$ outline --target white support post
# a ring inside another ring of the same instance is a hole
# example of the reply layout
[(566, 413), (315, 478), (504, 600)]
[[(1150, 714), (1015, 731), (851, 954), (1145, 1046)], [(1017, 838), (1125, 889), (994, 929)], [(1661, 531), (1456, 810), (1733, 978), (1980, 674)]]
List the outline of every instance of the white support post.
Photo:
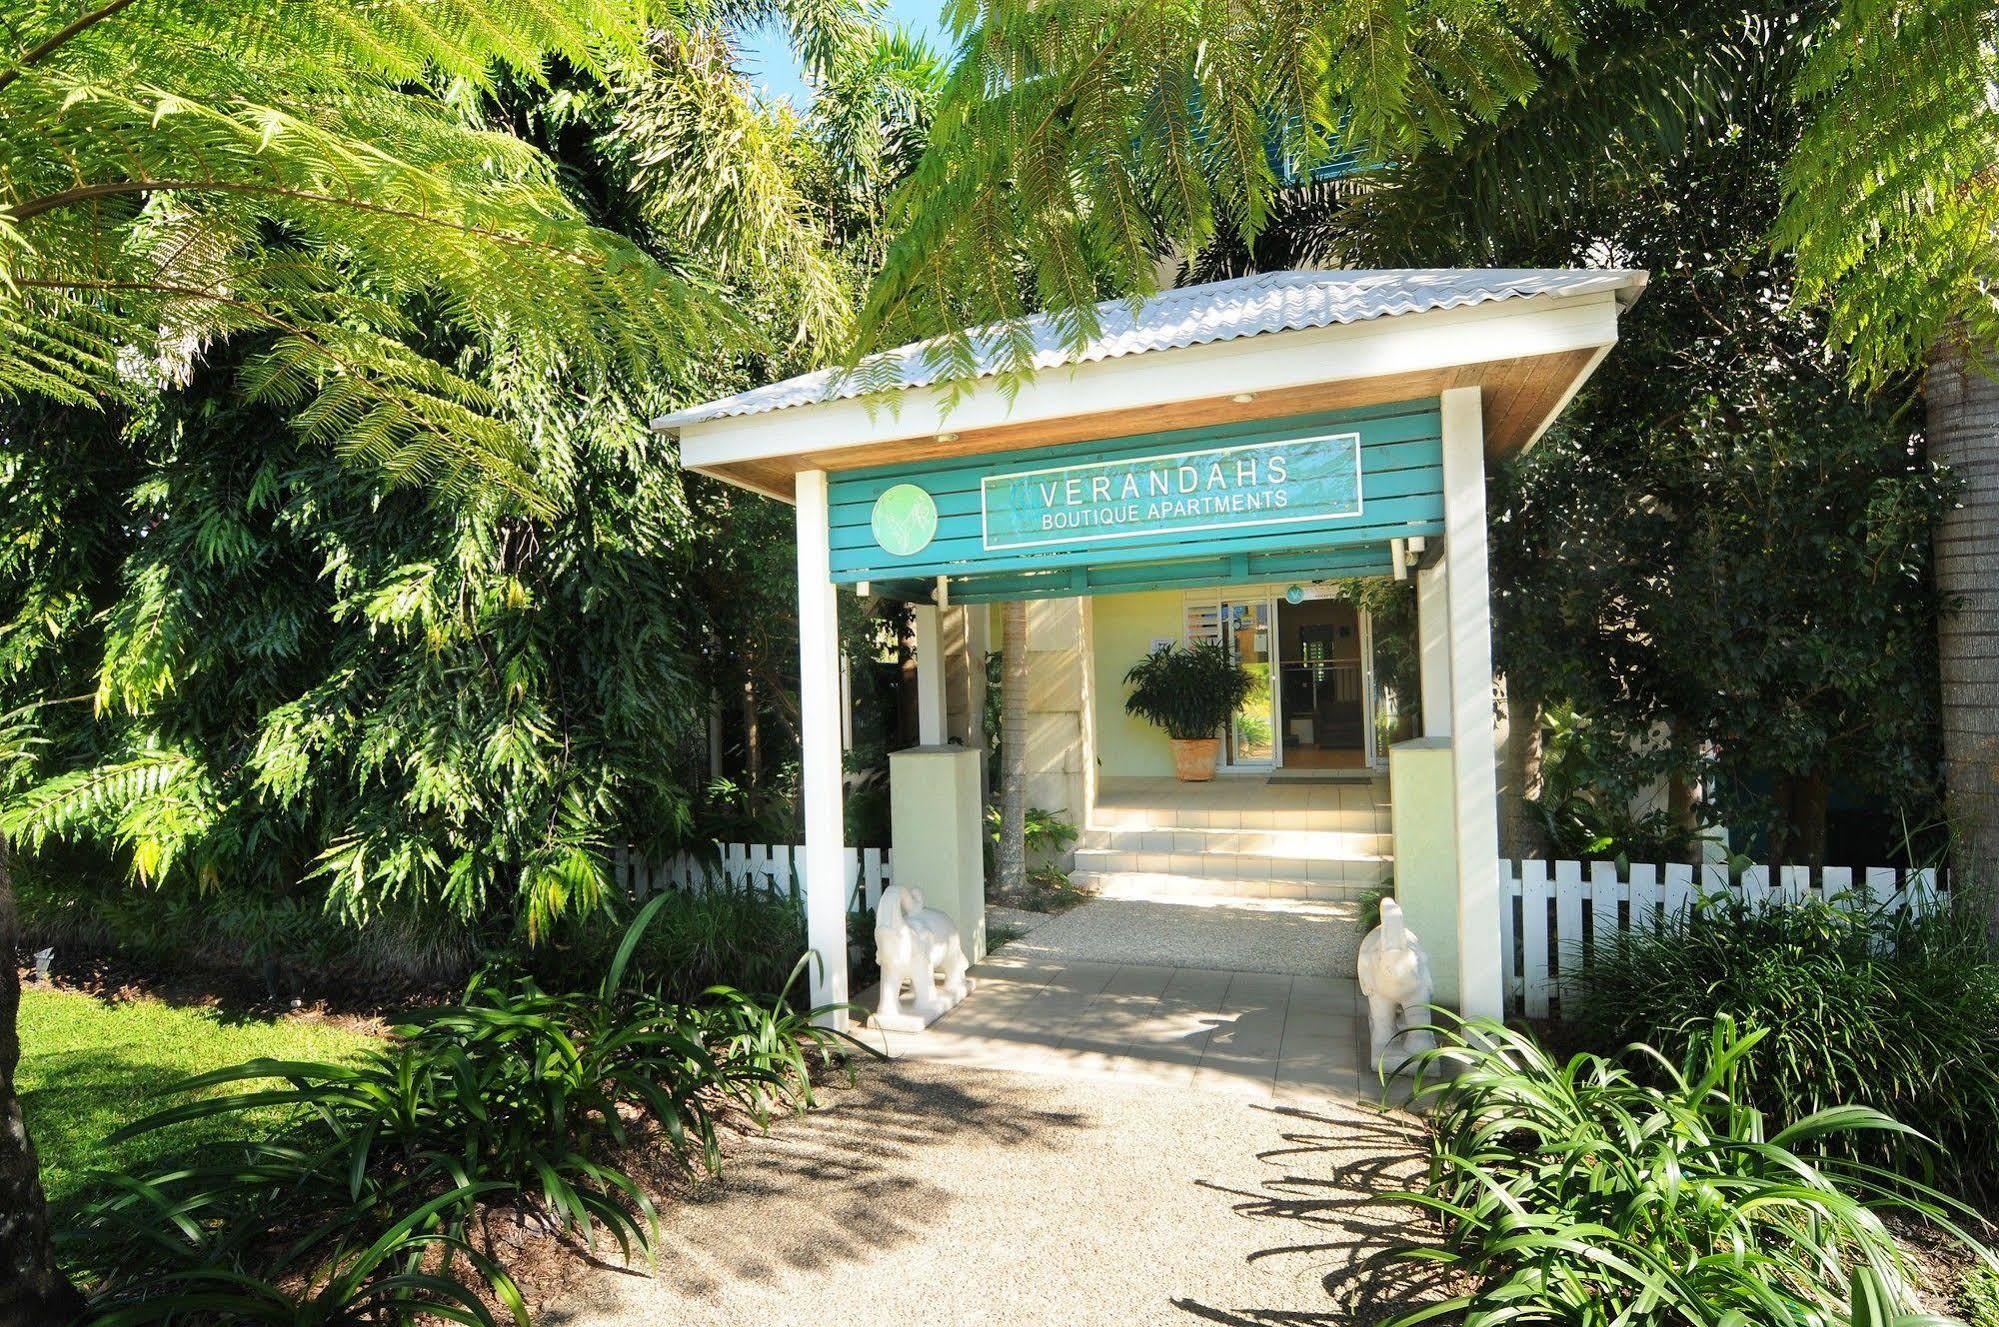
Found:
[[(801, 874), (804, 888), (808, 946), (814, 955), (809, 992), (814, 1008), (848, 1002), (846, 856), (844, 842), (837, 590), (830, 577), (830, 539), (827, 477), (823, 471), (805, 470), (796, 476), (796, 528), (799, 601), (801, 773), (804, 817)], [(824, 1019), (830, 1026), (844, 1030), (850, 1021), (843, 1009)]]
[(945, 727), (947, 708), (946, 669), (940, 624), (940, 609), (934, 605), (917, 604), (912, 607), (915, 643), (918, 726), (919, 744), (925, 746), (943, 746), (946, 740)]
[(1446, 585), (1459, 899), (1460, 1011), (1468, 1017), (1503, 1017), (1503, 991), (1499, 950), (1499, 888), (1495, 761), (1497, 748), (1492, 691), (1492, 664), (1481, 391), (1479, 387), (1446, 389), (1441, 395)]
[(1451, 732), (1450, 671), (1450, 643), (1444, 562), (1439, 558), (1431, 566), (1419, 569), (1416, 576), (1419, 644), (1420, 701), (1424, 737), (1448, 737)]

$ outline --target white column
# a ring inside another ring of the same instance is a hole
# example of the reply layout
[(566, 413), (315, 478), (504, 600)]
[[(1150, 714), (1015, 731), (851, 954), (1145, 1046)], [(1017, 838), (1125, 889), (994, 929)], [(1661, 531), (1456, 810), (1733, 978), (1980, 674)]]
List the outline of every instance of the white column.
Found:
[(1423, 737), (1448, 737), (1452, 731), (1450, 691), (1450, 638), (1445, 563), (1441, 557), (1428, 567), (1419, 569), (1416, 576), (1419, 645), (1420, 699)]
[(1494, 722), (1483, 434), (1479, 388), (1447, 389), (1441, 398), (1451, 716), (1459, 894), (1460, 1009), (1466, 1016), (1502, 1017), (1495, 761), (1497, 749)]
[(945, 745), (946, 689), (946, 669), (940, 625), (940, 609), (934, 605), (918, 604), (912, 607), (915, 643), (919, 745), (940, 746)]
[[(830, 578), (830, 541), (827, 478), (823, 471), (806, 470), (796, 477), (796, 530), (799, 603), (801, 771), (804, 818), (804, 843), (801, 863), (809, 949), (814, 953), (809, 996), (815, 1007), (848, 1002), (846, 855), (844, 841), (837, 591)], [(843, 1011), (825, 1020), (843, 1030), (849, 1018)]]

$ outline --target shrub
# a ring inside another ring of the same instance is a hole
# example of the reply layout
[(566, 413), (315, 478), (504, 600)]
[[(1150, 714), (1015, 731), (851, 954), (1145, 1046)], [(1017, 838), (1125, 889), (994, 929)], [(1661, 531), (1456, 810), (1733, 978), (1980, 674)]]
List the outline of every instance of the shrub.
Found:
[(1525, 799), (1529, 813), (1538, 821), (1556, 856), (1581, 860), (1617, 857), (1643, 861), (1678, 861), (1687, 859), (1698, 837), (1663, 806), (1640, 812), (1633, 809), (1649, 800), (1644, 794), (1660, 777), (1674, 773), (1675, 751), (1652, 742), (1634, 743), (1612, 726), (1582, 713), (1571, 703), (1551, 702), (1543, 707), (1538, 795)]
[(476, 965), (479, 943), (477, 930), (438, 910), (386, 910), (361, 924), (329, 914), (320, 897), (280, 895), (253, 886), (208, 888), (176, 883), (140, 891), (109, 877), (94, 880), (57, 872), (41, 863), (16, 877), (26, 947), (54, 946), (61, 955), (78, 951), (119, 956), (160, 972), (244, 973), (264, 981), (273, 997), (363, 986), (377, 992), (382, 984), (447, 989), (462, 982)]
[(551, 994), (529, 978), (480, 974), (459, 1002), (398, 1030), (399, 1041), (352, 1064), (258, 1060), (177, 1084), (181, 1096), (234, 1085), (230, 1095), (183, 1100), (120, 1131), (113, 1140), (196, 1120), (237, 1120), (276, 1106), (293, 1112), (274, 1132), (245, 1126), (238, 1136), (147, 1175), (105, 1177), (113, 1192), (89, 1206), (67, 1241), (99, 1279), (92, 1298), (101, 1325), (245, 1319), (263, 1322), (410, 1322), (426, 1314), (461, 1323), (491, 1323), (494, 1304), (525, 1324), (524, 1303), (504, 1268), (481, 1248), (474, 1221), (494, 1204), (521, 1208), (547, 1229), (649, 1250), (655, 1234), (652, 1202), (622, 1160), (653, 1129), (683, 1163), (717, 1165), (716, 1116), (731, 1106), (764, 1121), (775, 1107), (809, 1098), (808, 1053), (829, 1049), (834, 1038), (780, 1000), (766, 1006), (730, 989), (711, 990), (699, 1004), (675, 1004), (636, 976), (634, 963), (648, 923), (667, 909), (667, 895), (648, 905), (625, 933), (594, 990)]
[[(1058, 813), (1037, 807), (1028, 807), (1024, 813), (1023, 840), (1026, 851), (1034, 855), (1060, 854), (1078, 839), (1079, 831), (1076, 825), (1063, 819)], [(988, 848), (997, 843), (1001, 830), (1001, 810), (995, 805), (987, 807), (986, 818)]]
[(1166, 730), (1170, 738), (1178, 740), (1211, 739), (1242, 706), (1256, 683), (1249, 672), (1230, 657), (1223, 644), (1200, 640), (1181, 650), (1171, 645), (1151, 653), (1130, 668), (1124, 680), (1132, 690), (1125, 703), (1126, 712)]
[[(1052, 860), (1065, 852), (1080, 836), (1077, 826), (1045, 808), (1029, 807), (1025, 814), (1023, 829), (1024, 846), (1033, 865), (1026, 873), (1024, 887), (1017, 893), (991, 892), (991, 902), (1038, 912), (1064, 912), (1092, 898), (1093, 894), (1074, 885), (1069, 875)], [(993, 877), (996, 850), (1001, 829), (1001, 812), (998, 806), (988, 806), (985, 860), (989, 878)]]
[[(696, 891), (663, 893), (647, 904), (654, 914), (630, 960), (633, 977), (652, 984), (666, 998), (689, 1001), (712, 986), (728, 986), (770, 997), (783, 989), (807, 947), (802, 900), (788, 893), (742, 888), (711, 880), (709, 887)], [(571, 989), (579, 977), (603, 971), (626, 933), (614, 918), (600, 913), (562, 927), (554, 944), (522, 955), (528, 970), (549, 988)]]
[[(1947, 915), (1919, 917), (1871, 910), (1863, 900), (1752, 908), (1735, 898), (1709, 898), (1656, 932), (1624, 932), (1583, 969), (1571, 1019), (1584, 1044), (1602, 1050), (1639, 1040), (1679, 1056), (1708, 1041), (1722, 1020), (1733, 1020), (1762, 1039), (1737, 1074), (1742, 1100), (1777, 1120), (1796, 1120), (1846, 1100), (1872, 1106), (1905, 1121), (1941, 1145), (1963, 1188), (1989, 1196), (1999, 1191), (1999, 971), (1987, 959), (1983, 937), (1974, 920)], [(1921, 1165), (1933, 1159), (1932, 1148), (1908, 1149), (1897, 1135), (1879, 1133), (1847, 1141), (1874, 1158)]]
[(1968, 1210), (1916, 1185), (1828, 1151), (1824, 1144), (1864, 1133), (1908, 1133), (1902, 1125), (1867, 1106), (1836, 1105), (1767, 1134), (1763, 1115), (1742, 1096), (1745, 1062), (1769, 1033), (1739, 1031), (1725, 1019), (1677, 1065), (1646, 1046), (1629, 1049), (1658, 1087), (1606, 1057), (1586, 1053), (1560, 1063), (1527, 1036), (1484, 1020), (1445, 1030), (1437, 1049), (1418, 1056), (1417, 1104), (1430, 1107), (1430, 1170), (1423, 1192), (1394, 1196), (1432, 1211), (1443, 1226), (1440, 1245), (1401, 1249), (1401, 1258), (1436, 1266), (1469, 1286), (1453, 1298), (1401, 1315), (1391, 1327), (1459, 1313), (1471, 1324), (1524, 1320), (1596, 1327), (1633, 1322), (1724, 1324), (1884, 1323), (1916, 1311), (1911, 1263), (1881, 1218), (1889, 1210), (1924, 1221), (1992, 1261), (1957, 1224)]

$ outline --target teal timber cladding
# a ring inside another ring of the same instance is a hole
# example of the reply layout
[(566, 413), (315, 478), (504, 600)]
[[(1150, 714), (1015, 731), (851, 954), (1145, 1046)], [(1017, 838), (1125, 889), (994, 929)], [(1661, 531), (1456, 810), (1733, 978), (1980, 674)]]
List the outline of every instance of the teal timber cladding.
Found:
[[(1325, 579), (1390, 573), (1389, 539), (1443, 534), (1440, 421), (1437, 401), (1430, 400), (1237, 424), (1145, 434), (1072, 445), (837, 472), (829, 477), (832, 577), (839, 583), (866, 581), (924, 597), (917, 584), (949, 576), (953, 600), (967, 602), (1286, 579)], [(981, 481), (1020, 472), (1235, 449), (1341, 433), (1360, 435), (1359, 512), (1277, 522), (1250, 518), (1210, 529), (1151, 531), (1129, 537), (1085, 537), (1026, 548), (987, 546)], [(900, 484), (914, 484), (930, 496), (937, 510), (935, 534), (926, 546), (904, 557), (881, 549), (871, 523), (877, 497)]]

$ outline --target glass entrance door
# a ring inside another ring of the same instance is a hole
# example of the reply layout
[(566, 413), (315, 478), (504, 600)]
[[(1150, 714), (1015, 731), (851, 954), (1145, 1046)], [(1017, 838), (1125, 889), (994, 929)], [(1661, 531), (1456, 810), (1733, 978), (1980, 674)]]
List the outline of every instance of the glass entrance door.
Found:
[(1283, 767), (1296, 769), (1358, 769), (1367, 767), (1370, 756), (1365, 618), (1352, 603), (1323, 594), (1308, 595), (1296, 603), (1284, 602), (1277, 608), (1278, 672), (1283, 732)]
[(1253, 684), (1249, 696), (1230, 721), (1223, 736), (1222, 761), (1227, 768), (1269, 769), (1276, 760), (1276, 721), (1273, 676), (1273, 602), (1268, 596), (1187, 601), (1185, 621), (1187, 642), (1208, 641), (1219, 643), (1251, 674)]

